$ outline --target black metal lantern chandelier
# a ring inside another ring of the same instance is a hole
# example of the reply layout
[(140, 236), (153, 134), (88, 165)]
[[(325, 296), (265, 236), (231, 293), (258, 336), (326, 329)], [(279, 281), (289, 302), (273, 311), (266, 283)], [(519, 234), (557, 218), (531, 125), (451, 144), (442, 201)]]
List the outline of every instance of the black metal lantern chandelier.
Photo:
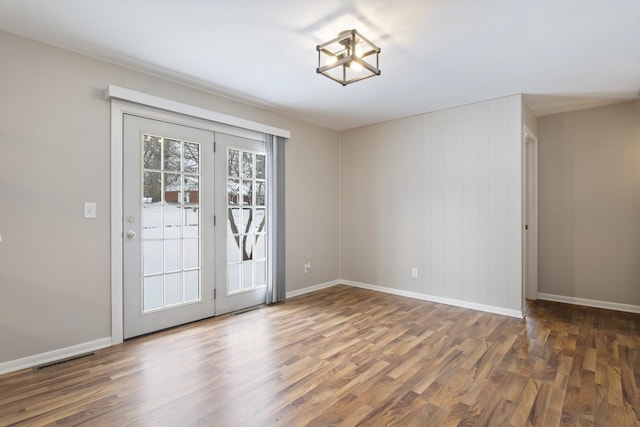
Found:
[(316, 47), (318, 54), (318, 63), (317, 72), (339, 83), (344, 86), (348, 84), (374, 76), (380, 75), (379, 62), (379, 56), (381, 49), (368, 40), (354, 29), (340, 32), (337, 37)]

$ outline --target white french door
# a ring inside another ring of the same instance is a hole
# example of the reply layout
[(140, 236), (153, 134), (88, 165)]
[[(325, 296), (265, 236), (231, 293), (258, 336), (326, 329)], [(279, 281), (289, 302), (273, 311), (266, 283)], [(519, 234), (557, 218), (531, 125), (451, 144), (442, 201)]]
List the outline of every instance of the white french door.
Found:
[(216, 214), (218, 221), (224, 228), (218, 228), (219, 237), (216, 243), (216, 251), (218, 258), (223, 260), (224, 266), (216, 271), (216, 314), (221, 314), (265, 303), (267, 278), (267, 215), (266, 190), (267, 166), (264, 141), (258, 141), (224, 134), (216, 133), (215, 138), (217, 148), (216, 163), (216, 180), (225, 184), (225, 191), (221, 191), (216, 194)]
[(124, 339), (215, 315), (214, 288), (214, 277), (216, 269), (214, 224), (215, 188), (214, 132), (124, 114), (123, 177), (123, 217), (124, 225), (123, 248), (123, 303)]

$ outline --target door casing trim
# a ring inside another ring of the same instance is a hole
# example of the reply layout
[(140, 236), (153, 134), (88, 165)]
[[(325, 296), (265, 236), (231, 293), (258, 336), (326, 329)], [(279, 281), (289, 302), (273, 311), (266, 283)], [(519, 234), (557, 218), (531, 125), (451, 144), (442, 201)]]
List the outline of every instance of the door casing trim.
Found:
[(245, 129), (259, 133), (270, 134), (288, 139), (290, 138), (290, 131), (264, 124), (228, 115), (167, 99), (125, 88), (114, 85), (108, 85), (105, 91), (105, 99), (110, 100), (122, 100), (135, 103), (135, 104), (157, 108), (186, 116), (202, 119), (214, 123), (219, 123), (235, 127), (241, 129)]

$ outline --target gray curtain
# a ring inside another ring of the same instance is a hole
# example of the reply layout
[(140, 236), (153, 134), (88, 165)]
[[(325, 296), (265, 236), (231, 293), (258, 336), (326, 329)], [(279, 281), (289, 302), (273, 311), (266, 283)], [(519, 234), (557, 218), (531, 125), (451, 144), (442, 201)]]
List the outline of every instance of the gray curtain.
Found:
[(284, 164), (285, 159), (284, 146), (285, 142), (284, 138), (266, 135), (267, 169), (267, 200), (268, 212), (267, 216), (268, 248), (267, 289), (266, 303), (271, 304), (286, 299), (285, 274), (285, 209)]

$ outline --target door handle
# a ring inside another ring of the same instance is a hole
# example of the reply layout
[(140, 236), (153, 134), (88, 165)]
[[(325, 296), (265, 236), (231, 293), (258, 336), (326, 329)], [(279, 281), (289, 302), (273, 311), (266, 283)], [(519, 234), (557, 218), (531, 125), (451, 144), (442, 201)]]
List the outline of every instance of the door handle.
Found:
[(136, 233), (134, 231), (130, 230), (129, 230), (126, 235), (129, 240), (130, 238), (130, 240), (136, 237)]

